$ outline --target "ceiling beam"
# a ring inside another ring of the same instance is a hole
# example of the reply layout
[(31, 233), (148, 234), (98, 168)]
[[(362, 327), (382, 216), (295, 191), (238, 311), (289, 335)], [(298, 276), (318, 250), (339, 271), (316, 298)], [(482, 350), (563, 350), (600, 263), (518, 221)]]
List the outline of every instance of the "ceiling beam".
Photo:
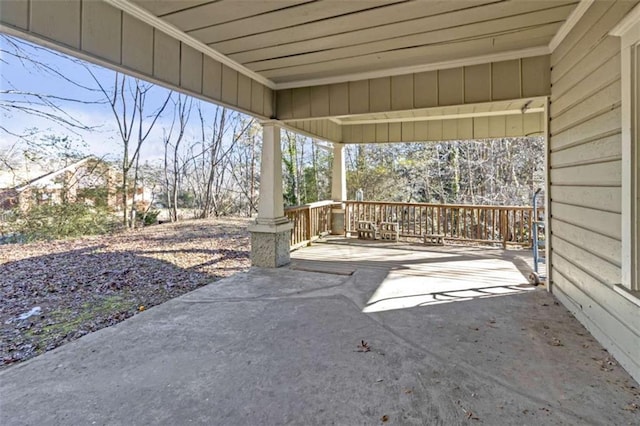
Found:
[(531, 108), (527, 109), (523, 112), (521, 109), (513, 110), (492, 111), (465, 113), (427, 116), (403, 117), (366, 119), (356, 120), (340, 120), (340, 117), (337, 118), (343, 126), (370, 124), (395, 123), (410, 122), (445, 120), (463, 118), (488, 117), (494, 116), (517, 115), (529, 113), (537, 113), (544, 112), (544, 107), (539, 108)]

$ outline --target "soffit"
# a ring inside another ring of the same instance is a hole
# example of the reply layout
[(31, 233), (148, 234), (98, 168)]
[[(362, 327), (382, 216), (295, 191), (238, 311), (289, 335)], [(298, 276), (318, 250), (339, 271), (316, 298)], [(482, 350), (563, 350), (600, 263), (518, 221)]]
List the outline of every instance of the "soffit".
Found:
[(577, 5), (578, 0), (368, 0), (281, 0), (265, 1), (239, 0), (179, 1), (131, 0), (138, 6), (192, 38), (206, 45), (244, 67), (280, 85), (317, 79), (336, 78), (374, 71), (395, 70), (433, 63), (461, 60), (465, 58), (497, 55), (520, 50), (547, 46)]

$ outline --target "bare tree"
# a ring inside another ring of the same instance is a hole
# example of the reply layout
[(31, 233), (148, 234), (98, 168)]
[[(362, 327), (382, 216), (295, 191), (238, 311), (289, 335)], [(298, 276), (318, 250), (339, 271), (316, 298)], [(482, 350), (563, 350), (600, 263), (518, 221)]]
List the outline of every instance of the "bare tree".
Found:
[[(95, 74), (90, 66), (84, 66), (93, 79), (103, 96), (108, 102), (117, 125), (118, 132), (122, 145), (121, 176), (121, 204), (123, 215), (123, 225), (127, 228), (134, 228), (135, 222), (130, 216), (134, 210), (133, 202), (131, 212), (128, 205), (130, 186), (132, 191), (132, 199), (134, 199), (137, 190), (140, 154), (140, 150), (169, 103), (172, 96), (171, 91), (155, 110), (149, 113), (148, 96), (154, 85), (119, 73), (115, 73), (113, 85), (109, 88), (105, 86)], [(134, 175), (131, 183), (130, 179), (132, 170)]]
[[(181, 189), (181, 176), (186, 172), (187, 162), (181, 158), (181, 146), (189, 120), (192, 108), (193, 100), (182, 95), (178, 95), (177, 99), (174, 103), (174, 114), (171, 126), (168, 132), (164, 137), (164, 170), (166, 197), (170, 220), (174, 222), (178, 220), (178, 196)], [(175, 139), (171, 142), (174, 137), (174, 127), (176, 131)]]

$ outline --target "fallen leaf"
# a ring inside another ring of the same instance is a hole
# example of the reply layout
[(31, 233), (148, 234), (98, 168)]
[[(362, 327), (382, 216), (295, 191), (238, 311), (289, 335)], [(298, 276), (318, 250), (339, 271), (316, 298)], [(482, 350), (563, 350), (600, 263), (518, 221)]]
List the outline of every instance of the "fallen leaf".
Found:
[(389, 416), (388, 415), (384, 415), (381, 417), (381, 421), (384, 423), (388, 421), (389, 420)]
[(362, 339), (360, 343), (358, 346), (358, 352), (369, 352), (371, 349), (368, 343), (363, 340)]
[(466, 418), (468, 419), (475, 420), (479, 420), (479, 416), (478, 418), (472, 411), (466, 411)]

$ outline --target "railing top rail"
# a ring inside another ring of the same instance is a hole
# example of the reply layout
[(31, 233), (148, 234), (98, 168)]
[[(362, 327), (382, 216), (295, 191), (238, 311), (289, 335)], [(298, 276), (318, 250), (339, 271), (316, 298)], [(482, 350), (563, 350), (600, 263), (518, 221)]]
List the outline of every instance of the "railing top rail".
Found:
[(287, 207), (283, 210), (286, 212), (291, 212), (301, 210), (316, 208), (328, 206), (332, 205), (336, 202), (330, 200), (326, 200), (324, 201), (320, 201), (312, 203), (302, 205)]
[(464, 204), (452, 204), (430, 203), (416, 203), (398, 202), (376, 201), (365, 201), (347, 200), (342, 203), (351, 204), (382, 205), (400, 205), (405, 206), (428, 207), (453, 208), (467, 208), (490, 209), (531, 209), (534, 207), (529, 205), (523, 206), (501, 205), (486, 205)]

